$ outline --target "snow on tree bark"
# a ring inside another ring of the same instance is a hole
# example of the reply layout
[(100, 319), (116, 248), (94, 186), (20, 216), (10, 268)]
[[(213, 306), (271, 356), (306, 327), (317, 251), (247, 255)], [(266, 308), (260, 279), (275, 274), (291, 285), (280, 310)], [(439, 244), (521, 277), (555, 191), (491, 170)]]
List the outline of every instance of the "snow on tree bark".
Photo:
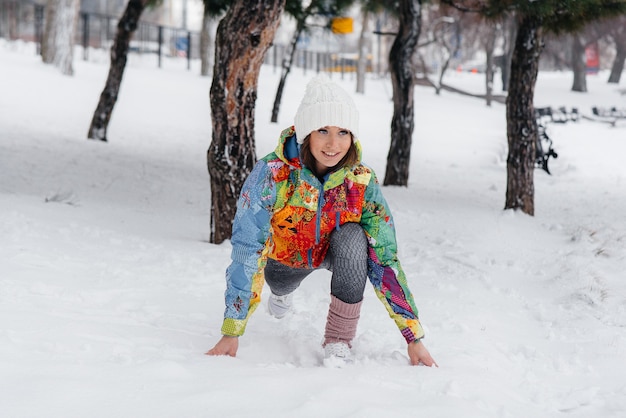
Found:
[(365, 79), (367, 71), (367, 64), (368, 46), (370, 43), (370, 33), (369, 26), (370, 14), (366, 7), (361, 10), (363, 15), (362, 20), (362, 26), (358, 44), (357, 78), (356, 92), (363, 94), (365, 93)]
[(213, 79), (210, 92), (212, 129), (212, 140), (207, 155), (208, 170), (211, 178), (211, 202), (210, 243), (220, 243), (231, 237), (232, 224), (236, 211), (236, 205), (239, 193), (256, 160), (256, 152), (254, 140), (254, 113), (257, 94), (258, 75), (266, 52), (272, 42), (284, 8), (285, 0), (235, 0), (224, 17), (219, 23), (216, 38), (216, 56)]
[(540, 18), (525, 16), (520, 23), (518, 30), (512, 58), (508, 95), (506, 105), (508, 149), (507, 168), (507, 185), (505, 209), (518, 209), (530, 215), (534, 215), (534, 165), (537, 135), (538, 135), (533, 106), (535, 84), (537, 79), (540, 55), (543, 48), (542, 23)]
[(117, 100), (124, 72), (128, 54), (130, 39), (132, 35), (137, 28), (140, 17), (145, 7), (149, 0), (129, 0), (125, 10), (117, 25), (117, 31), (114, 42), (111, 48), (111, 61), (108, 76), (92, 119), (88, 134), (88, 139), (94, 139), (103, 141), (107, 141), (106, 133), (112, 112)]
[(417, 49), (418, 40), (421, 28), (421, 0), (400, 0), (399, 7), (399, 31), (391, 48), (389, 57), (390, 69), (393, 90), (394, 112), (391, 125), (391, 143), (387, 159), (386, 172), (383, 185), (393, 185), (408, 186), (410, 156), (414, 123), (414, 78), (415, 70), (413, 62), (413, 57)]
[(623, 72), (626, 59), (626, 15), (621, 15), (614, 19), (611, 23), (610, 38), (612, 38), (615, 44), (616, 54), (612, 65), (608, 83), (612, 83), (619, 84), (622, 72)]
[(215, 47), (215, 33), (218, 20), (219, 19), (205, 12), (203, 19), (200, 41), (201, 76), (208, 76), (212, 75), (212, 69), (214, 65)]
[(60, 69), (63, 74), (68, 75), (73, 75), (74, 39), (77, 26), (80, 4), (80, 0), (48, 0), (46, 7), (46, 13), (44, 33), (41, 52), (42, 58), (45, 63), (53, 64)]

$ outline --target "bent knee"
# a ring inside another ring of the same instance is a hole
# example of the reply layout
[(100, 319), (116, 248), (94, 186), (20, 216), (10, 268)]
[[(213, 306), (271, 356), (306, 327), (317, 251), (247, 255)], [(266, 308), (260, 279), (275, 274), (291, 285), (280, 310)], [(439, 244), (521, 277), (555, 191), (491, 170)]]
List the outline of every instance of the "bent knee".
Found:
[(334, 231), (331, 237), (331, 250), (335, 257), (349, 256), (352, 257), (361, 253), (366, 257), (367, 251), (367, 241), (365, 233), (362, 227), (357, 223), (347, 223), (340, 226), (339, 230)]

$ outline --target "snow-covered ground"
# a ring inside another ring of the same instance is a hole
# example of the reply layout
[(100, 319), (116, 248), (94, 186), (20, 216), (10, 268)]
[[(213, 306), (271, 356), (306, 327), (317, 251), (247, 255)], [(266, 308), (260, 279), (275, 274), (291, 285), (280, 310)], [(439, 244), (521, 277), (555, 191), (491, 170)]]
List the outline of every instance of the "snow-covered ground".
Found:
[[(506, 186), (506, 133), (503, 104), (486, 107), (482, 101), (418, 86), (415, 97), (415, 129), (409, 188), (385, 187), (385, 193), (395, 215), (401, 258), (428, 334), (425, 342), (440, 368), (409, 367), (402, 337), (368, 286), (354, 349), (356, 364), (340, 369), (322, 367), (320, 345), (329, 299), (329, 273), (316, 271), (295, 294), (295, 312), (281, 321), (268, 316), (263, 305), (252, 317), (236, 358), (204, 356), (219, 338), (223, 309), (224, 271), (229, 262), (230, 244), (208, 244), (210, 186), (204, 157), (211, 138), (209, 80), (185, 69), (186, 63), (167, 62), (158, 70), (152, 57), (131, 57), (105, 144), (86, 140), (87, 130), (108, 70), (107, 61), (75, 62), (75, 77), (65, 77), (56, 69), (41, 63), (30, 45), (0, 42), (0, 415), (4, 418), (47, 417), (377, 417), (396, 416), (451, 417), (623, 417), (626, 410), (626, 176), (626, 124), (614, 127), (587, 121), (551, 126), (558, 159), (549, 162), (553, 175), (535, 171), (535, 217), (503, 210)], [(371, 78), (366, 85), (367, 95), (354, 95), (362, 114), (364, 160), (384, 178), (392, 109), (390, 81)], [(259, 157), (273, 149), (280, 130), (290, 124), (311, 72), (293, 71), (288, 80), (278, 124), (268, 123), (279, 73), (264, 67), (260, 77), (255, 130)], [(588, 114), (592, 105), (626, 107), (626, 101), (602, 74), (588, 77), (589, 94), (570, 93), (571, 74), (540, 74), (536, 90), (536, 106), (577, 106)], [(480, 92), (483, 81), (480, 75), (450, 73), (445, 82)], [(332, 76), (352, 92), (356, 81)]]

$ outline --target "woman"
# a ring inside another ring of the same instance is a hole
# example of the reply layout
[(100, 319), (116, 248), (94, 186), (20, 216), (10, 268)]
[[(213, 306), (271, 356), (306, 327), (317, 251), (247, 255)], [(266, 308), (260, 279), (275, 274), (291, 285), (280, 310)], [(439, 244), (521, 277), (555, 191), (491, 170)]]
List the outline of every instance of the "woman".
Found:
[(410, 364), (436, 365), (422, 341), (424, 334), (413, 299), (397, 257), (395, 233), (392, 217), (373, 170), (361, 163), (361, 148), (358, 138), (358, 112), (352, 99), (344, 90), (324, 76), (317, 76), (307, 86), (305, 95), (296, 113), (294, 125), (281, 133), (277, 149), (257, 163), (242, 189), (234, 222), (232, 238), (232, 263), (227, 270), (226, 310), (222, 330), (223, 336), (207, 354), (236, 356), (238, 339), (244, 332), (248, 319), (259, 304), (264, 281), (269, 285), (268, 311), (277, 318), (283, 318), (292, 307), (292, 295), (303, 279), (316, 269), (324, 268), (332, 271), (330, 303), (323, 343), (325, 359), (351, 362), (351, 342), (355, 335), (366, 281), (368, 277), (381, 301), (405, 338)]

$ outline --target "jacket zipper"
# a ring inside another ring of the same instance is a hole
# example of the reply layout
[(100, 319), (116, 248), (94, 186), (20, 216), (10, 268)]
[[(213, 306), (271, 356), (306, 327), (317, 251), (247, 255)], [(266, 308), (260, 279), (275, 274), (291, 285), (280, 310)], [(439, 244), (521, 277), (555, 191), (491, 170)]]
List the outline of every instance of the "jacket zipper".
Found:
[[(320, 184), (318, 188), (318, 194), (319, 194), (317, 211), (316, 220), (315, 243), (317, 245), (319, 244), (321, 237), (321, 219), (322, 209), (324, 205), (324, 182), (319, 182)], [(312, 249), (308, 249), (308, 262), (310, 267), (313, 268), (312, 255)]]
[(323, 184), (322, 184), (319, 189), (319, 195), (317, 212), (316, 223), (316, 236), (315, 241), (316, 245), (319, 244), (321, 236), (321, 219), (322, 209), (324, 205), (324, 201)]

